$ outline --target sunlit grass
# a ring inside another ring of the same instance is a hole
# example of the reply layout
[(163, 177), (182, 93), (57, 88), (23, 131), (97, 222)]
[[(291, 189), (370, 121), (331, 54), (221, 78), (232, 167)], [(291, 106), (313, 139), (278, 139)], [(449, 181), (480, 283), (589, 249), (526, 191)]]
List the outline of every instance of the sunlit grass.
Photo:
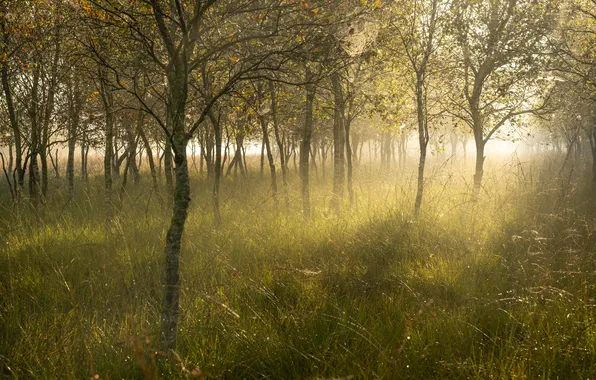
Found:
[[(314, 219), (306, 221), (301, 217), (297, 178), (291, 178), (289, 211), (285, 209), (282, 193), (277, 207), (270, 195), (268, 178), (225, 179), (222, 192), (222, 227), (214, 229), (207, 181), (201, 178), (193, 180), (192, 205), (185, 233), (182, 260), (182, 313), (178, 349), (180, 361), (168, 376), (184, 377), (204, 373), (216, 378), (308, 378), (353, 376), (357, 378), (585, 378), (596, 372), (595, 271), (596, 224), (593, 199), (582, 193), (580, 177), (556, 179), (557, 164), (548, 157), (539, 161), (506, 160), (490, 167), (479, 203), (470, 202), (470, 172), (452, 164), (430, 168), (421, 219), (411, 219), (415, 180), (411, 167), (401, 171), (361, 167), (356, 173), (356, 205), (345, 204), (340, 217), (328, 210), (332, 178), (313, 180)], [(43, 209), (14, 208), (5, 201), (0, 230), (3, 244), (0, 259), (0, 359), (4, 377), (67, 378), (134, 378), (155, 376), (161, 357), (158, 351), (163, 243), (170, 214), (147, 187), (129, 189), (109, 230), (104, 227), (100, 177), (88, 185), (77, 188), (77, 199), (67, 203), (63, 187), (56, 190)]]

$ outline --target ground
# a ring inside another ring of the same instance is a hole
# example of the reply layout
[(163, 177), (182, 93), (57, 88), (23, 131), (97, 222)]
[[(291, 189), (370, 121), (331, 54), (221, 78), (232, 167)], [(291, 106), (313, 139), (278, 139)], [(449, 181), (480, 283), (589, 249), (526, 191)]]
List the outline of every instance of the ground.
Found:
[(282, 195), (277, 206), (270, 194), (268, 178), (225, 179), (222, 190), (223, 226), (213, 227), (208, 180), (193, 172), (192, 206), (184, 237), (182, 260), (181, 327), (173, 366), (164, 365), (158, 337), (162, 288), (163, 248), (170, 213), (146, 183), (127, 190), (111, 228), (104, 225), (101, 175), (77, 187), (77, 199), (67, 202), (65, 185), (56, 180), (45, 206), (33, 209), (25, 204), (15, 208), (4, 195), (0, 228), (0, 314), (0, 378), (125, 378), (186, 377), (291, 379), (296, 378), (517, 378), (588, 379), (596, 374), (596, 201), (580, 174), (557, 179), (561, 160), (545, 157), (524, 163), (511, 159), (489, 165), (480, 201), (470, 202), (470, 169), (452, 164), (430, 166), (421, 217), (413, 220), (414, 170), (363, 166), (356, 169), (356, 202), (352, 207), (346, 202), (339, 217), (329, 211), (331, 180), (313, 180), (314, 219), (301, 218), (298, 178), (290, 177), (290, 210), (286, 210)]

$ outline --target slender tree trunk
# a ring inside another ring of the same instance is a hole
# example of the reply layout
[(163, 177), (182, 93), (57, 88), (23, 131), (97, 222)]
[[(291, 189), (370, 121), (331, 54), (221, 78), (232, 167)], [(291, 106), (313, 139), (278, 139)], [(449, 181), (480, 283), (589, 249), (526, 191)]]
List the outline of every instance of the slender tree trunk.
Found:
[(220, 190), (221, 171), (222, 163), (222, 133), (219, 121), (211, 111), (209, 116), (213, 126), (215, 134), (215, 153), (214, 176), (214, 180), (212, 196), (214, 223), (217, 228), (221, 224), (222, 220), (221, 220), (219, 196)]
[(140, 177), (139, 168), (137, 165), (136, 158), (138, 149), (137, 148), (137, 136), (138, 132), (142, 127), (144, 116), (143, 112), (139, 111), (136, 118), (137, 123), (136, 128), (133, 129), (132, 126), (127, 126), (126, 130), (128, 143), (128, 150), (127, 165), (133, 176), (133, 184), (138, 185), (140, 181)]
[(321, 140), (320, 145), (320, 152), (319, 154), (321, 158), (321, 166), (322, 178), (324, 184), (326, 180), (326, 152), (325, 141)]
[(426, 160), (427, 150), (429, 139), (426, 116), (424, 112), (424, 95), (423, 84), (420, 77), (417, 82), (416, 92), (417, 108), (418, 131), (420, 154), (418, 170), (417, 191), (415, 202), (414, 211), (415, 218), (419, 215), (422, 202), (424, 187), (424, 172)]
[[(80, 119), (80, 115), (82, 107), (82, 95), (80, 89), (78, 78), (74, 78), (74, 83), (71, 82), (71, 88), (69, 92), (69, 97), (68, 101), (69, 109), (68, 140), (68, 150), (66, 174), (68, 186), (69, 199), (74, 198), (74, 160), (76, 145), (76, 136), (78, 132)], [(84, 147), (82, 147), (82, 157), (84, 154)], [(83, 177), (83, 171), (80, 176)]]
[(588, 132), (588, 137), (590, 145), (592, 156), (592, 188), (595, 193), (596, 191), (596, 126), (592, 126), (591, 130), (589, 131)]
[(315, 173), (315, 178), (319, 178), (318, 166), (317, 164), (316, 157), (317, 151), (316, 146), (316, 142), (315, 144), (315, 149), (313, 149), (312, 145), (312, 143), (310, 148), (311, 162), (313, 169), (314, 167)]
[(161, 328), (163, 349), (173, 351), (176, 347), (178, 320), (179, 316), (180, 280), (180, 273), (179, 268), (182, 237), (190, 203), (190, 183), (186, 150), (190, 137), (185, 130), (186, 104), (188, 93), (188, 76), (185, 53), (183, 52), (173, 57), (168, 68), (167, 75), (168, 84), (167, 95), (168, 101), (166, 109), (167, 123), (173, 136), (166, 136), (166, 139), (171, 141), (174, 155), (176, 180), (173, 195), (173, 212), (170, 226), (166, 235), (165, 258), (166, 265), (165, 272), (164, 285), (165, 291), (162, 310), (162, 324)]
[(261, 125), (263, 136), (263, 140), (270, 169), (271, 177), (271, 184), (272, 196), (274, 201), (275, 209), (279, 208), (278, 207), (277, 190), (277, 180), (275, 163), (271, 149), (266, 119), (264, 116), (259, 116), (259, 120)]
[(48, 165), (47, 160), (48, 154), (52, 154), (48, 150), (47, 148), (48, 144), (48, 129), (44, 122), (42, 125), (41, 142), (39, 146), (39, 152), (41, 171), (41, 193), (44, 198), (47, 194), (48, 182)]
[(472, 199), (477, 200), (479, 196), (482, 184), (483, 174), (484, 174), (483, 167), (485, 159), (484, 153), (485, 145), (484, 141), (481, 136), (479, 139), (476, 139), (476, 158), (474, 180), (473, 194)]
[(54, 153), (54, 157), (52, 160), (52, 156), (50, 152), (49, 156), (53, 167), (54, 168), (55, 176), (56, 179), (60, 179), (59, 161), (58, 150), (57, 148)]
[[(12, 173), (13, 169), (14, 161), (13, 144), (12, 141), (8, 143), (9, 147), (9, 158), (8, 169), (8, 173)], [(10, 178), (7, 179), (10, 180)]]
[(343, 199), (343, 194), (345, 178), (345, 140), (344, 111), (344, 104), (343, 91), (341, 85), (339, 74), (335, 73), (331, 77), (334, 94), (334, 115), (333, 138), (333, 146), (334, 150), (333, 159), (334, 168), (333, 173), (333, 188), (332, 207), (336, 214), (340, 214), (341, 203)]
[[(180, 257), (182, 237), (187, 217), (190, 200), (190, 184), (186, 151), (188, 139), (184, 131), (177, 131), (173, 138), (174, 142), (173, 146), (175, 151), (174, 155), (176, 180), (173, 201), (173, 212), (170, 226), (167, 233), (165, 251), (166, 267), (165, 282), (165, 292), (162, 310), (162, 332), (164, 348), (175, 349), (176, 345), (179, 314), (180, 282)], [(179, 123), (183, 123), (184, 113), (180, 117)]]
[(103, 82), (104, 78), (102, 76), (102, 83), (101, 96), (105, 112), (105, 144), (104, 167), (104, 192), (106, 215), (106, 221), (109, 225), (111, 221), (113, 212), (112, 197), (112, 184), (113, 180), (112, 175), (113, 143), (113, 95), (110, 89)]
[(264, 169), (265, 151), (265, 137), (263, 136), (261, 144), (260, 163), (260, 178), (262, 178), (264, 174)]
[(22, 162), (22, 147), (20, 131), (12, 98), (12, 94), (8, 77), (8, 70), (7, 63), (3, 63), (1, 70), (2, 84), (11, 128), (14, 141), (15, 155), (15, 168), (17, 176), (17, 184), (15, 184), (17, 191), (16, 197), (18, 197), (24, 184), (24, 170)]
[(306, 95), (305, 108), (305, 120), (302, 135), (302, 139), (300, 151), (300, 172), (302, 201), (302, 208), (304, 217), (308, 219), (311, 217), (311, 207), (309, 181), (309, 161), (311, 141), (313, 122), (313, 106), (315, 95), (315, 88), (314, 84), (308, 83), (312, 78), (311, 77), (310, 69), (306, 66), (306, 80), (307, 84), (305, 86)]
[(37, 204), (40, 196), (40, 180), (38, 164), (38, 159), (40, 143), (39, 126), (38, 107), (39, 101), (38, 97), (39, 77), (40, 75), (39, 68), (35, 68), (33, 76), (33, 84), (31, 94), (31, 105), (29, 110), (31, 126), (31, 133), (30, 137), (31, 141), (30, 145), (29, 172), (29, 194), (32, 202), (35, 206)]
[(350, 136), (351, 123), (348, 118), (345, 122), (345, 136), (346, 142), (345, 146), (346, 150), (347, 170), (347, 187), (350, 205), (354, 204), (353, 176), (353, 157)]
[(137, 130), (143, 142), (147, 155), (147, 159), (149, 163), (151, 176), (152, 180), (152, 188), (157, 195), (158, 191), (158, 184), (157, 173), (152, 150), (150, 143), (145, 133), (142, 127)]
[(278, 146), (280, 159), (280, 163), (282, 174), (282, 180), (284, 188), (284, 197), (286, 209), (290, 208), (289, 207), (289, 197), (287, 177), (287, 165), (286, 154), (284, 146), (284, 142), (279, 130), (279, 126), (277, 116), (277, 96), (275, 89), (275, 85), (273, 81), (269, 81), (269, 89), (271, 100), (271, 112), (272, 120), (276, 142)]
[(205, 146), (203, 138), (201, 134), (200, 133), (198, 138), (199, 144), (199, 157), (200, 155), (199, 162), (200, 160), (199, 168), (199, 172), (202, 177), (204, 170), (204, 158)]

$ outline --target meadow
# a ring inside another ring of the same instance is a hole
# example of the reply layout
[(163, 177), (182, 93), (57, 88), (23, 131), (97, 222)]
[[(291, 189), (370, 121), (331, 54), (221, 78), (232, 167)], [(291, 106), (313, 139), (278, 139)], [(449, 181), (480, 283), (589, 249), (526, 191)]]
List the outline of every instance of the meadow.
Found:
[(181, 316), (177, 350), (167, 366), (165, 353), (158, 351), (165, 235), (171, 215), (145, 177), (139, 187), (129, 185), (110, 228), (104, 222), (101, 175), (77, 185), (75, 199), (68, 202), (66, 184), (53, 178), (53, 190), (43, 206), (13, 205), (3, 182), (0, 209), (0, 378), (72, 379), (201, 378), (340, 379), (372, 378), (589, 379), (596, 373), (596, 203), (581, 166), (560, 171), (563, 157), (544, 153), (531, 159), (512, 156), (489, 163), (479, 201), (471, 202), (471, 163), (436, 162), (428, 170), (421, 216), (412, 218), (416, 180), (414, 168), (384, 168), (364, 163), (355, 170), (355, 204), (346, 203), (340, 216), (329, 211), (332, 179), (312, 178), (313, 218), (307, 221), (301, 215), (298, 177), (290, 177), (289, 208), (271, 198), (267, 174), (261, 179), (256, 167), (247, 179), (228, 177), (222, 183), (222, 226), (214, 227), (210, 201), (211, 182), (193, 173), (191, 208), (183, 240)]

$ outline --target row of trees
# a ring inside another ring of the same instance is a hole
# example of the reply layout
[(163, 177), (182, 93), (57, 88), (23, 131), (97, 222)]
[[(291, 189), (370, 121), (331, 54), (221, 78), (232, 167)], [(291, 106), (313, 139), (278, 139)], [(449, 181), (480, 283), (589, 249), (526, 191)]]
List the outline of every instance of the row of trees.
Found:
[[(379, 135), (382, 158), (392, 150), (385, 143), (398, 133), (400, 158), (410, 126), (415, 126), (419, 148), (418, 182), (414, 213), (420, 213), (424, 190), (424, 173), (429, 143), (436, 132), (448, 130), (456, 147), (458, 136), (472, 135), (476, 148), (473, 198), (477, 197), (482, 185), (486, 144), (502, 132), (522, 125), (527, 114), (539, 119), (541, 127), (552, 132), (581, 125), (596, 158), (596, 132), (594, 120), (594, 46), (595, 0), (498, 1), (444, 0), (359, 1), (297, 0), (7, 0), (0, 3), (0, 62), (2, 86), (2, 138), (8, 147), (11, 170), (4, 170), (15, 200), (23, 199), (26, 178), (28, 182), (28, 197), (35, 205), (47, 196), (50, 164), (59, 176), (57, 148), (67, 145), (66, 179), (71, 197), (75, 192), (75, 149), (80, 148), (81, 178), (86, 179), (89, 148), (103, 149), (104, 193), (107, 225), (113, 217), (114, 178), (123, 190), (130, 176), (139, 182), (141, 151), (148, 163), (153, 189), (158, 193), (158, 175), (163, 169), (172, 216), (165, 243), (166, 268), (162, 326), (164, 348), (175, 348), (179, 308), (179, 266), (182, 237), (191, 199), (188, 149), (199, 145), (200, 159), (213, 183), (212, 200), (215, 225), (221, 223), (219, 195), (221, 178), (233, 170), (246, 172), (245, 144), (257, 140), (262, 143), (262, 164), (269, 167), (272, 197), (287, 204), (289, 159), (298, 154), (303, 214), (307, 220), (311, 215), (309, 178), (312, 158), (319, 151), (312, 143), (317, 128), (328, 128), (331, 151), (324, 142), (319, 155), (333, 154), (333, 209), (340, 214), (345, 194), (353, 202), (353, 167), (365, 140)], [(372, 123), (382, 128), (372, 134), (360, 125)]]

